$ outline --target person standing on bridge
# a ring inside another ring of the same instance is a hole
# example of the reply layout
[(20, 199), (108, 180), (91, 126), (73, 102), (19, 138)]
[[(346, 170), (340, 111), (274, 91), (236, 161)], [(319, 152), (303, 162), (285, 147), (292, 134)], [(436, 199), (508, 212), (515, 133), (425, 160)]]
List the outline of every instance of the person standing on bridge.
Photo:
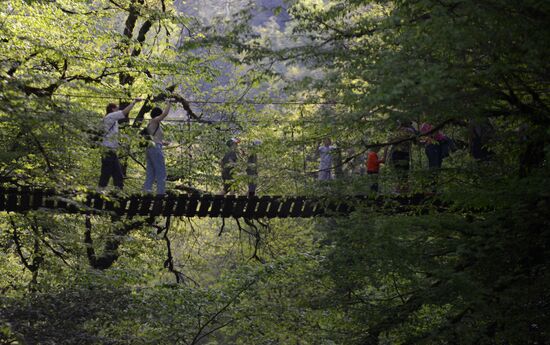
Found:
[(446, 144), (447, 137), (440, 131), (434, 131), (434, 127), (428, 123), (423, 123), (420, 128), (420, 133), (422, 136), (419, 141), (425, 145), (425, 153), (428, 160), (428, 167), (430, 170), (439, 169), (442, 167), (442, 163), (444, 158), (448, 155), (448, 144)]
[(233, 188), (232, 184), (234, 183), (234, 169), (237, 163), (237, 144), (241, 141), (237, 138), (232, 138), (226, 142), (228, 149), (221, 161), (221, 168), (223, 187), (222, 195), (231, 194)]
[(167, 99), (167, 104), (164, 110), (158, 107), (153, 108), (151, 111), (151, 118), (146, 129), (151, 138), (151, 140), (146, 149), (146, 177), (143, 188), (146, 193), (151, 193), (153, 184), (156, 180), (157, 188), (157, 195), (161, 196), (165, 194), (166, 176), (167, 178), (166, 171), (165, 160), (163, 152), (163, 145), (165, 145), (161, 123), (165, 119), (169, 112), (171, 107), (171, 99)]
[(415, 137), (418, 133), (409, 120), (402, 121), (398, 121), (398, 125), (394, 134), (391, 138), (392, 143), (389, 153), (388, 151), (388, 147), (386, 146), (384, 154), (384, 161), (390, 163), (396, 173), (398, 181), (396, 191), (398, 193), (405, 193), (409, 191), (408, 178), (409, 178), (410, 162), (412, 146), (412, 143), (416, 141)]
[(127, 119), (130, 112), (136, 103), (142, 100), (141, 98), (137, 98), (122, 110), (119, 110), (119, 106), (113, 103), (108, 104), (106, 108), (106, 114), (103, 120), (103, 125), (105, 133), (103, 137), (102, 145), (103, 149), (101, 164), (101, 171), (98, 185), (102, 189), (107, 186), (110, 178), (112, 177), (114, 186), (122, 190), (124, 184), (123, 177), (123, 171), (117, 154), (117, 150), (119, 146), (118, 136), (119, 128), (118, 121), (120, 120)]
[(322, 145), (319, 146), (318, 151), (320, 158), (319, 171), (318, 180), (323, 181), (332, 179), (332, 172), (333, 152), (336, 148), (336, 146), (330, 144), (332, 143), (330, 138), (325, 138)]
[(257, 165), (258, 161), (257, 155), (258, 147), (262, 142), (259, 140), (253, 140), (249, 155), (248, 155), (246, 172), (248, 179), (248, 196), (250, 197), (255, 196), (257, 187), (258, 169)]
[(379, 186), (378, 181), (379, 177), (380, 165), (386, 161), (379, 158), (378, 154), (380, 147), (372, 147), (368, 152), (367, 159), (365, 162), (367, 173), (370, 177), (372, 181), (370, 189), (374, 192), (379, 192)]

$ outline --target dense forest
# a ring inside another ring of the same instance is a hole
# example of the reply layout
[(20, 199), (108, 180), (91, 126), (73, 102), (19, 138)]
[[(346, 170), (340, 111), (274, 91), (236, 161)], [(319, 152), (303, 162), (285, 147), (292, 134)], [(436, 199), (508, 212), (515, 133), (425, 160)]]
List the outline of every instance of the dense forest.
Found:
[[(68, 213), (55, 209), (6, 210), (7, 197), (0, 195), (0, 344), (177, 344), (192, 345), (253, 344), (263, 345), (486, 344), (550, 344), (550, 166), (550, 2), (542, 0), (426, 0), (405, 1), (305, 0), (271, 1), (60, 0), (4, 0), (0, 8), (0, 190), (54, 190), (85, 199), (87, 193), (99, 193), (107, 201), (144, 192), (159, 150), (166, 165), (166, 193), (251, 195), (251, 184), (256, 196), (295, 196), (353, 203), (351, 212), (308, 218), (262, 218), (159, 216), (122, 216), (107, 212)], [(100, 176), (114, 158), (124, 175), (101, 187)], [(162, 121), (163, 143), (158, 143), (157, 128), (144, 137), (141, 130)], [(116, 148), (105, 146), (113, 127), (118, 131)], [(422, 203), (404, 205), (391, 200), (421, 197)], [(231, 160), (231, 178), (227, 181), (221, 166)], [(121, 115), (105, 128), (107, 119), (118, 109)], [(365, 203), (355, 195), (388, 202)]]

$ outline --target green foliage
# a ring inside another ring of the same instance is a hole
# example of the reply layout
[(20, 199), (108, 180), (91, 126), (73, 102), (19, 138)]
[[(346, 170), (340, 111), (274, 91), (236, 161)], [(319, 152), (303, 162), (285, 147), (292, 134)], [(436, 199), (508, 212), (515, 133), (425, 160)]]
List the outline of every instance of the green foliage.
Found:
[[(397, 121), (434, 124), (460, 145), (439, 171), (428, 171), (422, 138), (413, 138), (408, 191), (434, 194), (434, 203), (405, 209), (397, 205), (357, 209), (349, 218), (247, 222), (239, 220), (92, 217), (55, 214), (40, 210), (19, 214), (0, 212), (0, 342), (18, 344), (365, 344), (543, 344), (548, 342), (549, 306), (548, 276), (550, 111), (548, 87), (549, 7), (545, 1), (295, 1), (289, 7), (290, 20), (282, 30), (276, 25), (254, 28), (246, 21), (254, 17), (247, 7), (230, 18), (224, 17), (203, 27), (174, 5), (161, 1), (138, 0), (82, 2), (11, 1), (0, 12), (0, 186), (32, 186), (76, 190), (94, 189), (101, 152), (91, 139), (109, 102), (121, 103), (138, 96), (148, 98), (147, 106), (162, 105), (162, 99), (174, 91), (184, 100), (175, 105), (179, 120), (165, 124), (166, 137), (174, 144), (166, 148), (171, 188), (189, 187), (212, 193), (220, 191), (219, 163), (230, 137), (241, 137), (234, 189), (242, 193), (248, 184), (246, 157), (253, 152), (259, 155), (258, 193), (326, 195), (336, 202), (352, 194), (368, 194), (372, 178), (354, 174), (352, 164), (371, 146), (391, 147)], [(137, 147), (139, 121), (122, 127), (123, 151), (127, 174), (124, 193), (140, 191), (144, 176), (142, 149)], [(322, 184), (315, 182), (318, 144), (328, 136), (338, 145), (338, 180)], [(379, 176), (381, 194), (405, 191), (391, 163), (384, 165)], [(474, 159), (470, 152), (476, 127), (488, 129), (481, 140), (490, 154), (485, 160)], [(227, 16), (227, 9), (207, 2), (196, 11), (203, 21), (211, 12)], [(284, 97), (313, 104), (263, 104)], [(148, 113), (137, 105), (131, 115)], [(284, 7), (270, 10), (276, 17)]]

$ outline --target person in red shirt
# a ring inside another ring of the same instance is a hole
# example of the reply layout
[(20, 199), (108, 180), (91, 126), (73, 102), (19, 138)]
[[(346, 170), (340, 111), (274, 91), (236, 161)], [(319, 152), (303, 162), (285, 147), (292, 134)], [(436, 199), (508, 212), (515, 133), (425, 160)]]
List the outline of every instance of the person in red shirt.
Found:
[(372, 175), (373, 182), (371, 186), (371, 191), (378, 192), (378, 176), (380, 168), (380, 164), (384, 163), (384, 159), (380, 159), (378, 155), (379, 148), (372, 148), (368, 153), (366, 162), (367, 174)]

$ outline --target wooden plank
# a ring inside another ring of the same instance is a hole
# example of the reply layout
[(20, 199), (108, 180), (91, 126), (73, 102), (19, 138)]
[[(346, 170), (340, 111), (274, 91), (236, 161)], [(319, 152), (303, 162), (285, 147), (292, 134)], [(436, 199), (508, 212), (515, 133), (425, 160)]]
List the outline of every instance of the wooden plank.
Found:
[(34, 190), (32, 193), (32, 200), (31, 207), (34, 211), (35, 210), (39, 208), (42, 207), (43, 203), (43, 190), (41, 189), (37, 189), (39, 190)]
[(268, 209), (271, 202), (271, 197), (267, 196), (263, 196), (258, 200), (258, 205), (256, 211), (252, 217), (253, 218), (261, 218), (265, 217)]
[(15, 188), (8, 188), (7, 191), (7, 200), (6, 211), (18, 211), (18, 199), (19, 193), (17, 189)]
[(199, 217), (205, 217), (209, 215), (210, 207), (213, 206), (213, 196), (209, 194), (203, 195), (200, 201), (200, 206), (198, 210), (197, 215)]
[(54, 209), (55, 207), (54, 191), (51, 189), (47, 189), (45, 190), (44, 191), (44, 200), (43, 207), (49, 209)]
[[(110, 196), (114, 199), (108, 201), (102, 198), (102, 194), (96, 193), (87, 193), (85, 204), (100, 211), (104, 210), (113, 211), (120, 215), (125, 214), (130, 218), (136, 214), (156, 216), (161, 215), (170, 216), (204, 217), (208, 216), (217, 217), (274, 218), (328, 216), (346, 215), (353, 211), (357, 202), (369, 203), (374, 207), (379, 206), (383, 208), (388, 199), (381, 197), (375, 198), (363, 196), (351, 196), (341, 202), (302, 197), (265, 196), (261, 197), (199, 195), (201, 194), (185, 195), (169, 195), (163, 198), (136, 195), (129, 198), (119, 197), (114, 193)], [(80, 204), (71, 202), (75, 197), (74, 193), (67, 193), (67, 199), (59, 199), (54, 190), (33, 190), (26, 188), (20, 190), (16, 188), (0, 188), (0, 210), (17, 211), (24, 212), (31, 209), (37, 209), (43, 207), (53, 209), (68, 213), (90, 213), (80, 208)], [(411, 197), (401, 197), (388, 198), (393, 202), (406, 206), (420, 204), (424, 201), (425, 195), (418, 195)]]
[(176, 196), (174, 195), (168, 194), (166, 197), (163, 212), (162, 210), (162, 215), (165, 216), (171, 216), (174, 210), (174, 207), (176, 203)]
[(103, 210), (104, 202), (104, 200), (101, 194), (97, 193), (99, 194), (95, 194), (93, 198), (93, 203), (92, 208), (93, 208), (100, 211), (101, 210)]
[(326, 200), (324, 203), (324, 212), (318, 215), (325, 216), (334, 216), (337, 214), (338, 206), (339, 208), (339, 203), (335, 201), (331, 200)]
[(233, 212), (235, 201), (235, 196), (233, 195), (229, 195), (225, 197), (224, 202), (222, 208), (221, 216), (225, 218), (231, 217)]
[(173, 215), (176, 216), (184, 216), (186, 212), (188, 200), (188, 195), (184, 194), (177, 197), (175, 209)]
[(77, 206), (75, 201), (73, 201), (74, 197), (71, 193), (67, 192), (66, 193), (64, 193), (68, 195), (58, 195), (57, 198), (58, 198), (56, 208), (59, 212), (63, 212), (71, 214), (78, 213), (82, 211), (77, 207)]
[(282, 218), (287, 218), (289, 215), (289, 213), (294, 202), (295, 202), (296, 198), (290, 197), (288, 198), (287, 198), (283, 201), (279, 211), (277, 215), (277, 217)]
[(127, 218), (131, 219), (134, 216), (138, 213), (140, 203), (141, 199), (140, 200), (139, 196), (133, 195), (132, 197), (131, 195), (127, 214)]
[(281, 203), (280, 200), (280, 196), (272, 196), (271, 198), (271, 202), (268, 209), (266, 213), (266, 217), (270, 218), (274, 218), (276, 217)]
[(109, 199), (104, 201), (104, 209), (105, 211), (114, 212), (116, 207), (115, 205), (116, 203), (112, 196), (110, 196)]
[(86, 213), (83, 209), (81, 203), (73, 200), (68, 205), (68, 212), (72, 214), (79, 214)]
[(297, 217), (301, 217), (302, 215), (302, 210), (305, 202), (305, 198), (303, 197), (296, 197), (293, 205), (291, 210), (289, 214), (289, 216), (294, 218)]
[(0, 211), (5, 210), (6, 204), (6, 190), (4, 188), (0, 188)]
[(81, 213), (83, 212), (81, 207), (79, 203), (73, 200), (73, 201), (68, 204), (68, 212), (72, 214)]
[(326, 199), (321, 199), (319, 200), (318, 200), (312, 213), (313, 218), (314, 217), (322, 217), (331, 216), (335, 213), (337, 205), (330, 201)]
[(151, 205), (153, 200), (153, 196), (151, 195), (144, 195), (141, 199), (141, 204), (139, 209), (138, 212), (139, 215), (147, 216), (150, 215), (151, 211)]
[(88, 193), (86, 196), (86, 200), (84, 201), (84, 205), (88, 207), (89, 208), (91, 208), (93, 204), (93, 201), (94, 197), (92, 193)]
[(221, 195), (213, 195), (212, 198), (212, 202), (210, 210), (208, 213), (208, 216), (213, 217), (217, 217), (220, 215), (224, 201), (225, 196)]
[(154, 197), (154, 199), (153, 204), (151, 212), (151, 216), (158, 216), (162, 213), (163, 209), (164, 200), (164, 196), (158, 196), (158, 195)]
[(248, 198), (246, 206), (244, 213), (244, 217), (247, 218), (254, 218), (255, 212), (255, 210), (259, 201), (259, 198), (255, 196)]
[(308, 218), (313, 216), (313, 215), (318, 203), (318, 201), (313, 199), (305, 199), (304, 202), (304, 206), (302, 211), (300, 215), (300, 217)]
[(125, 215), (127, 210), (126, 208), (128, 205), (128, 201), (130, 200), (126, 197), (120, 197), (119, 199), (118, 197), (117, 203), (116, 203), (113, 211), (118, 215), (121, 216)]
[(58, 196), (56, 208), (57, 211), (62, 211), (67, 212), (68, 208), (67, 206), (67, 202), (66, 201), (62, 199)]
[(246, 196), (238, 196), (236, 199), (235, 204), (233, 210), (233, 217), (238, 218), (243, 217), (244, 213), (244, 210), (248, 202), (248, 197)]
[(194, 194), (190, 196), (189, 199), (186, 211), (185, 212), (185, 216), (190, 217), (194, 217), (196, 214), (200, 196), (198, 194)]
[(20, 211), (28, 211), (30, 208), (30, 193), (31, 193), (28, 187), (23, 187), (21, 191), (20, 204)]

